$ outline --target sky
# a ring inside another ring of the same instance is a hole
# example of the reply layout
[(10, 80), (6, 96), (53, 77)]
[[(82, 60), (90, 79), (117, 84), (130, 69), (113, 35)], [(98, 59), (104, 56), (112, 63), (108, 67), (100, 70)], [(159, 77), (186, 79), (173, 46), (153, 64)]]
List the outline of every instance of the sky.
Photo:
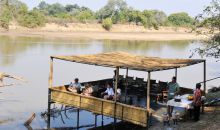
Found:
[[(168, 14), (179, 12), (187, 12), (189, 15), (194, 17), (195, 16), (203, 12), (201, 11), (205, 8), (204, 7), (210, 4), (211, 0), (126, 0), (127, 4), (132, 7), (136, 9), (142, 10), (147, 9), (155, 9), (163, 11), (167, 14), (170, 15)], [(64, 5), (69, 4), (77, 4), (81, 6), (85, 6), (88, 7), (94, 11), (96, 11), (102, 7), (106, 4), (108, 0), (45, 0), (46, 2), (50, 4), (58, 2)], [(41, 1), (42, 0), (19, 0), (27, 4), (29, 8), (32, 8), (37, 6)]]

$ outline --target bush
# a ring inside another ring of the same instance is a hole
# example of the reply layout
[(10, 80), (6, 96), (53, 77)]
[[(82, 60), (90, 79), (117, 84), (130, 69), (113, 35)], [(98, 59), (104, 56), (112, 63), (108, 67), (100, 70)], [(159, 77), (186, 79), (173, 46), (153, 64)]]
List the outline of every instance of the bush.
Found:
[(19, 17), (18, 22), (20, 25), (25, 27), (32, 28), (40, 26), (43, 26), (45, 23), (46, 22), (45, 17), (40, 11), (36, 10), (33, 10), (24, 15)]
[(4, 8), (0, 13), (0, 27), (4, 28), (8, 30), (9, 28), (9, 23), (11, 19), (11, 17), (10, 12), (8, 8)]
[(87, 20), (91, 20), (94, 19), (94, 16), (92, 12), (87, 10), (83, 11), (82, 11), (77, 15), (77, 19), (81, 22), (83, 23), (87, 23)]
[(112, 26), (112, 22), (111, 18), (107, 18), (103, 20), (102, 23), (102, 27), (108, 31), (110, 30)]

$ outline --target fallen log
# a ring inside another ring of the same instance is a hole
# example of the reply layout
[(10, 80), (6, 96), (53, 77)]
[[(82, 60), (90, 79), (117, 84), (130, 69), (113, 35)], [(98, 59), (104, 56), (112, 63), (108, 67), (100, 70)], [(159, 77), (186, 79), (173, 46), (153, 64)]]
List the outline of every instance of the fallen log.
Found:
[(35, 112), (34, 114), (33, 112), (32, 114), (24, 124), (25, 126), (29, 126), (33, 120), (36, 116)]

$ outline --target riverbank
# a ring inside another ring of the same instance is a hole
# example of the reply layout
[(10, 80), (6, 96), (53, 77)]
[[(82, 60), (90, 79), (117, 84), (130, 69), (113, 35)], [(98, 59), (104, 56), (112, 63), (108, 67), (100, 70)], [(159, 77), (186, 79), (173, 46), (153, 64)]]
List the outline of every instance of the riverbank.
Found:
[[(170, 126), (166, 126), (164, 127), (162, 122), (155, 124), (151, 127), (150, 126), (150, 130), (162, 130), (160, 129), (167, 130), (219, 130), (220, 118), (220, 107), (206, 107), (204, 112), (205, 113), (200, 115), (200, 120), (197, 122), (192, 121), (194, 120), (188, 120), (184, 122), (179, 122), (177, 126), (172, 125)], [(173, 123), (172, 121), (171, 124)]]
[(10, 27), (9, 31), (6, 31), (2, 29), (0, 29), (0, 35), (13, 36), (19, 36), (36, 37), (51, 38), (72, 39), (84, 39), (105, 40), (135, 40), (156, 41), (166, 41), (187, 40), (198, 40), (205, 39), (205, 36), (199, 36), (194, 33), (190, 33), (190, 29), (184, 28), (166, 27), (162, 27), (158, 30), (151, 29), (147, 29), (142, 26), (132, 25), (113, 25), (112, 30), (110, 31), (106, 31), (102, 28), (101, 24), (91, 24), (71, 23), (63, 25), (62, 25), (51, 23), (52, 24), (47, 24), (43, 27), (33, 29), (27, 28), (22, 27), (14, 24), (10, 25)]

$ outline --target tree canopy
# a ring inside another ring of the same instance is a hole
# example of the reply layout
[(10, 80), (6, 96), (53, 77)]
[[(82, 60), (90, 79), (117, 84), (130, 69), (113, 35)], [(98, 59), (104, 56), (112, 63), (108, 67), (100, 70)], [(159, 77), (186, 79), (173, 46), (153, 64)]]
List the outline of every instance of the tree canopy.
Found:
[(103, 20), (111, 21), (113, 25), (114, 24), (134, 24), (142, 26), (149, 28), (159, 29), (159, 26), (167, 26), (171, 25), (180, 26), (192, 25), (193, 19), (186, 13), (180, 13), (172, 14), (168, 17), (163, 11), (157, 10), (146, 10), (148, 9), (142, 11), (134, 9), (128, 6), (125, 0), (108, 0), (107, 4), (97, 11), (95, 12), (88, 8), (89, 7), (80, 6), (76, 4), (71, 4), (63, 5), (59, 3), (55, 3), (51, 4), (44, 2), (46, 1), (41, 1), (38, 6), (29, 11), (27, 5), (22, 2), (18, 0), (9, 0), (9, 7), (7, 8), (6, 0), (2, 0), (1, 2), (4, 8), (0, 12), (0, 25), (3, 27), (7, 26), (12, 19), (16, 21), (21, 25), (27, 27), (32, 27), (43, 26), (47, 22), (55, 22), (59, 21), (66, 22), (77, 22), (86, 23), (95, 21), (99, 23), (103, 23)]
[(202, 14), (199, 14), (196, 18), (197, 22), (195, 28), (196, 32), (200, 34), (204, 34), (209, 36), (210, 37), (206, 42), (206, 44), (202, 47), (197, 49), (196, 51), (201, 55), (209, 57), (213, 57), (219, 59), (220, 57), (220, 0), (212, 0), (212, 1), (209, 6), (208, 6), (204, 9)]

